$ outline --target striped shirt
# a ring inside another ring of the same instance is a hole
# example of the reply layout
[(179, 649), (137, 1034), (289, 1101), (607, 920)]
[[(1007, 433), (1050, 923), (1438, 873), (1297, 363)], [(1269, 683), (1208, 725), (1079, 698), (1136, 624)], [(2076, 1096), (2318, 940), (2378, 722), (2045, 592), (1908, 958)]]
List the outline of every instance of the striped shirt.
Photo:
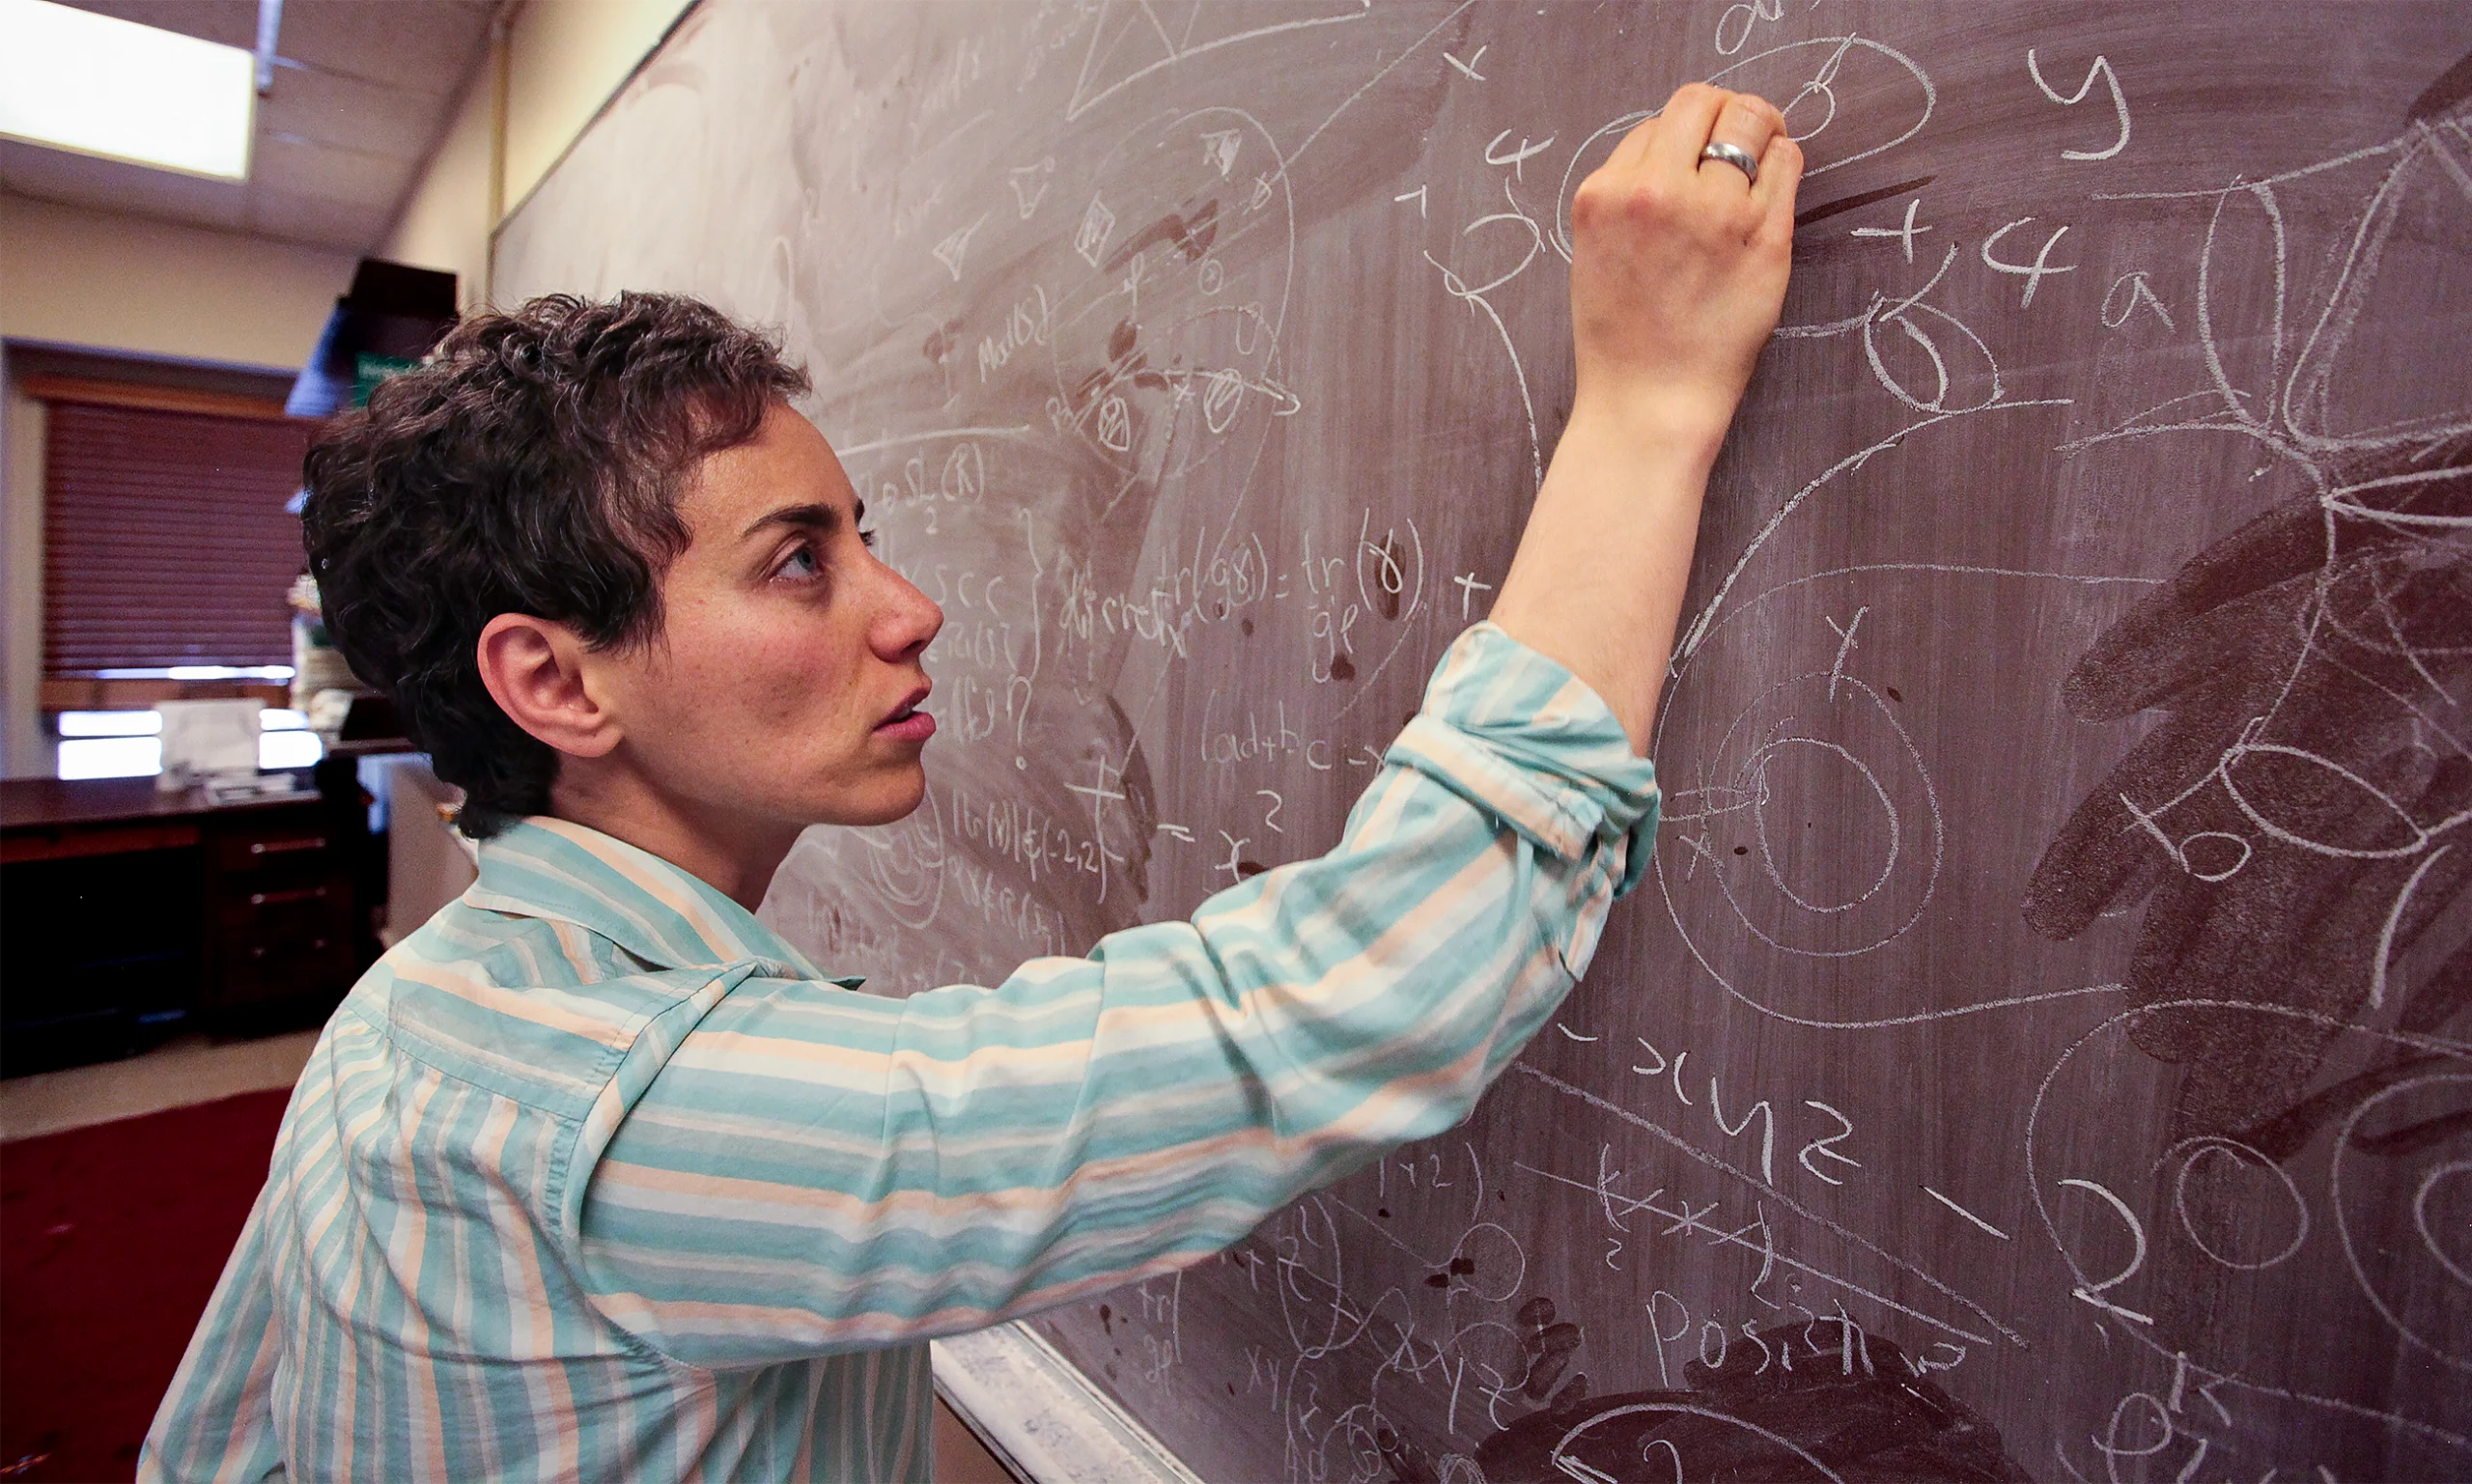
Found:
[(1598, 696), (1558, 665), (1483, 624), (1458, 638), (1330, 854), (1253, 876), (1178, 920), (1110, 934), (1086, 957), (1033, 960), (997, 987), (954, 986), (891, 1000), (828, 976), (740, 906), (660, 858), (575, 824), (536, 817), (485, 843), (475, 885), (375, 965), (328, 1023), (292, 1098), (266, 1184), (149, 1436), (141, 1479), (926, 1479), (931, 1428), (927, 1342), (1189, 1265), (1233, 1242), (1296, 1195), (1461, 1120), (1589, 962), (1611, 901), (1638, 878), (1657, 811), (1652, 776)]

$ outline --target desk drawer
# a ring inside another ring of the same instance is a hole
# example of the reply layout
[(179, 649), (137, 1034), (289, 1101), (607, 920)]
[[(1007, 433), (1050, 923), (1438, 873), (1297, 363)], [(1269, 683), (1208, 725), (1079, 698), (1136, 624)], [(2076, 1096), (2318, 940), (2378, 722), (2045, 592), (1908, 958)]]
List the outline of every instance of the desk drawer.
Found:
[(324, 875), (304, 879), (251, 882), (246, 891), (226, 888), (227, 894), (218, 907), (218, 919), (253, 932), (260, 923), (273, 931), (309, 917), (323, 921), (330, 915), (345, 919), (350, 891), (348, 883), (338, 875)]
[[(216, 1007), (225, 1008), (316, 992), (340, 994), (350, 984), (353, 970), (352, 894), (349, 881), (338, 872), (305, 873), (296, 870), (224, 877), (215, 886), (209, 912), (218, 974), (211, 999)], [(277, 860), (298, 859), (276, 854)]]
[(339, 995), (351, 986), (353, 964), (350, 936), (340, 930), (302, 938), (269, 938), (251, 942), (228, 941), (224, 944), (213, 1008), (226, 1009), (313, 994)]
[(262, 832), (221, 834), (212, 844), (214, 869), (227, 875), (323, 867), (327, 863), (328, 830), (314, 823), (302, 823)]

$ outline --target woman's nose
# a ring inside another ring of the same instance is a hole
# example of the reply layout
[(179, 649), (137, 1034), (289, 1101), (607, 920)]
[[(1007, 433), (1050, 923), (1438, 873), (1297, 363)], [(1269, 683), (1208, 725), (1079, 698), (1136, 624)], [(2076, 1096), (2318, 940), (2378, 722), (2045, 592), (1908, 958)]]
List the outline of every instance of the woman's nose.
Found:
[(889, 661), (908, 661), (927, 647), (941, 630), (944, 616), (940, 606), (910, 581), (889, 567), (880, 565), (880, 571), (888, 587), (870, 631), (878, 655)]

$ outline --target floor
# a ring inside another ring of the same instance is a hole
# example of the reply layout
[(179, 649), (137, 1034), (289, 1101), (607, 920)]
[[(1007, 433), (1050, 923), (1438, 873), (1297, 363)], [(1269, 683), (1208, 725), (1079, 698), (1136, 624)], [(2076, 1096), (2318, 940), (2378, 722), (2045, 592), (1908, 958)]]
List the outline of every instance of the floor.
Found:
[(0, 1080), (0, 1140), (23, 1138), (295, 1083), (319, 1033), (305, 1030), (255, 1040), (217, 1043), (201, 1036), (185, 1037), (128, 1059)]
[[(217, 1043), (203, 1037), (185, 1037), (128, 1059), (0, 1080), (0, 1141), (18, 1139), (294, 1084), (313, 1049), (319, 1032), (306, 1030), (260, 1039)], [(935, 1475), (940, 1484), (1006, 1484), (1013, 1478), (939, 1398), (937, 1402)]]

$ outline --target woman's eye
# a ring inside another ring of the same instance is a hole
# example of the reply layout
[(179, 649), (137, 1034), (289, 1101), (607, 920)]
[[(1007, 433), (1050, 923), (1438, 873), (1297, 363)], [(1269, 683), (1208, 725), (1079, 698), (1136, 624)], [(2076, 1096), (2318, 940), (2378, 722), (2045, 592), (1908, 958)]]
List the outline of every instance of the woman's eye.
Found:
[(796, 579), (809, 578), (819, 574), (820, 570), (813, 547), (801, 544), (786, 557), (775, 574)]
[(876, 532), (872, 529), (864, 529), (858, 533), (860, 541), (865, 547), (872, 549), (876, 545)]

